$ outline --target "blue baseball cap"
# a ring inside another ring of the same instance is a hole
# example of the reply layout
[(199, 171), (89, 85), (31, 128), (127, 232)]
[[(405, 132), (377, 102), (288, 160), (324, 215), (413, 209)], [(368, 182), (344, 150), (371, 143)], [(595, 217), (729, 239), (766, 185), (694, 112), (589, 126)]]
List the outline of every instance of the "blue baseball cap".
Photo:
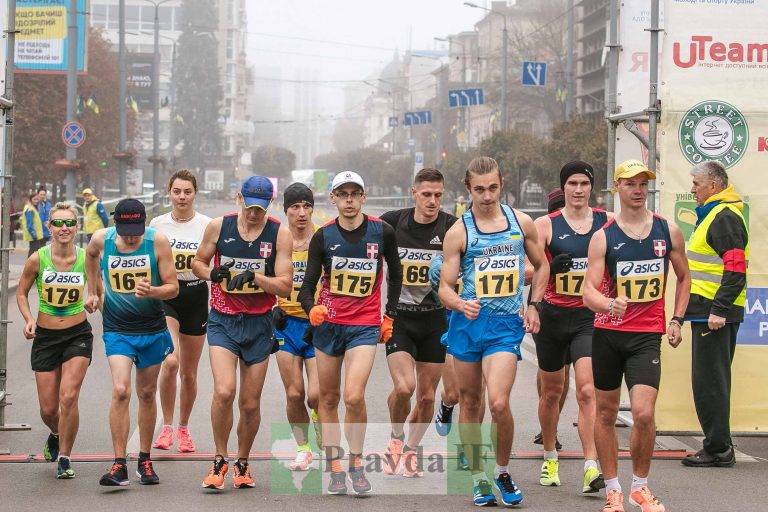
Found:
[(241, 189), (241, 193), (243, 197), (246, 208), (254, 207), (258, 207), (265, 210), (269, 207), (273, 197), (273, 186), (271, 181), (267, 177), (255, 175), (244, 181)]

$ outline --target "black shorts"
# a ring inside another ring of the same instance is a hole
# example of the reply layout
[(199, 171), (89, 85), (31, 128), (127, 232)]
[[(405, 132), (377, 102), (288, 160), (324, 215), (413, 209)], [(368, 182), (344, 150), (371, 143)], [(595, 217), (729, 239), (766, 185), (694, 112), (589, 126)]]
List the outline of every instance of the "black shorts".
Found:
[(395, 319), (392, 336), (386, 344), (386, 356), (398, 352), (408, 352), (416, 362), (432, 363), (445, 363), (446, 347), (439, 341), (447, 329), (447, 319), (445, 310), (438, 310), (420, 313), (400, 311)]
[(605, 391), (615, 390), (621, 386), (622, 375), (625, 378), (628, 390), (637, 384), (650, 386), (658, 390), (661, 376), (661, 333), (635, 332), (627, 332), (596, 328), (593, 337), (592, 360), (594, 383), (596, 388)]
[(87, 320), (81, 323), (65, 329), (49, 329), (37, 326), (31, 352), (31, 367), (34, 372), (44, 372), (53, 371), (71, 358), (81, 356), (91, 360), (92, 356), (93, 338), (91, 327)]
[(566, 308), (543, 302), (540, 314), (541, 327), (539, 332), (533, 336), (535, 342), (539, 369), (548, 372), (555, 372), (583, 357), (592, 357), (592, 340), (594, 328), (594, 314), (588, 308)]
[(195, 336), (206, 335), (208, 318), (208, 286), (205, 280), (188, 282), (179, 281), (179, 296), (163, 302), (165, 316), (176, 319), (180, 326), (179, 332), (184, 335)]

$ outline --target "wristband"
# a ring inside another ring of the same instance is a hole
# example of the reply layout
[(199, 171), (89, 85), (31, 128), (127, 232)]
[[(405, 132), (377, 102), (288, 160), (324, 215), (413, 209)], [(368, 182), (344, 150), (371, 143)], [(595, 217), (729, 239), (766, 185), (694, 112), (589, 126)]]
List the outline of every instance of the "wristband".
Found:
[(677, 323), (682, 327), (682, 326), (684, 322), (684, 317), (677, 316), (673, 316), (671, 319), (671, 321), (673, 321)]
[(613, 316), (613, 308), (615, 300), (615, 298), (611, 298), (609, 302), (608, 311), (609, 316)]

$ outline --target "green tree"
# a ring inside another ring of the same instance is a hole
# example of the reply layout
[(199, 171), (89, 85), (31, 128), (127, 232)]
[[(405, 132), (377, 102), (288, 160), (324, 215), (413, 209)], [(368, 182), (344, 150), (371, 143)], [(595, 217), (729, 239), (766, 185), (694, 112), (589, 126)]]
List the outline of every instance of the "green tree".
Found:
[[(15, 75), (14, 142), (14, 163), (15, 187), (20, 196), (39, 182), (60, 183), (64, 181), (63, 172), (56, 170), (53, 164), (55, 160), (65, 157), (66, 148), (61, 140), (61, 130), (66, 118), (66, 75), (24, 73), (17, 71)], [(117, 187), (117, 166), (112, 157), (118, 150), (119, 108), (118, 65), (116, 53), (110, 51), (111, 44), (99, 29), (89, 29), (88, 40), (88, 73), (78, 76), (78, 94), (83, 99), (78, 109), (78, 120), (86, 128), (87, 138), (84, 144), (78, 149), (77, 160), (81, 167), (78, 173), (78, 182), (98, 190), (103, 186)], [(135, 115), (128, 109), (128, 140), (133, 140), (135, 127)], [(106, 170), (98, 167), (100, 161), (107, 161), (110, 167)], [(83, 102), (91, 98), (90, 107)]]
[(184, 144), (180, 156), (188, 167), (204, 169), (209, 160), (221, 153), (221, 130), (219, 124), (222, 92), (219, 80), (218, 45), (216, 37), (217, 25), (217, 3), (206, 0), (184, 0), (182, 5), (183, 27), (177, 43), (177, 55), (175, 75), (177, 86), (177, 100), (176, 111), (178, 116), (175, 120), (180, 141)]
[(290, 179), (290, 172), (295, 169), (296, 161), (296, 157), (294, 153), (285, 148), (269, 145), (259, 146), (252, 155), (253, 170), (255, 174), (265, 175), (285, 179)]

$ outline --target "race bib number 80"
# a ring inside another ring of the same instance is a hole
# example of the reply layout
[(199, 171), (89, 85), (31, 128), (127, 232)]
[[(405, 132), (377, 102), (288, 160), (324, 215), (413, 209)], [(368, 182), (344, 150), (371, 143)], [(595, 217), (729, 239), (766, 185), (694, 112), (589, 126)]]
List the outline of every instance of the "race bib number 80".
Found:
[[(255, 274), (265, 274), (265, 259), (232, 258), (223, 256), (221, 258), (221, 264), (225, 264), (230, 261), (234, 261), (234, 265), (230, 268), (230, 272), (233, 277), (247, 270), (251, 271)], [(264, 290), (258, 287), (254, 281), (243, 284), (231, 291), (228, 289), (229, 279), (225, 279), (219, 284), (224, 292), (234, 294), (245, 294), (264, 293)]]
[(587, 258), (574, 258), (570, 272), (555, 275), (555, 290), (557, 294), (569, 296), (582, 296), (587, 267)]
[(49, 270), (44, 270), (42, 277), (42, 300), (49, 305), (56, 307), (63, 307), (72, 305), (82, 301), (84, 294), (85, 278), (83, 273), (79, 272), (60, 272)]
[(487, 257), (474, 258), (475, 290), (477, 298), (489, 298), (506, 297), (514, 295), (517, 291), (520, 273), (520, 262), (518, 256), (491, 256)]
[(616, 276), (617, 288), (617, 294), (626, 296), (630, 302), (651, 302), (659, 299), (663, 296), (665, 278), (664, 271), (664, 259), (659, 259), (636, 261), (623, 261), (617, 262)]
[(331, 263), (331, 272), (329, 286), (331, 293), (338, 295), (342, 295), (356, 297), (365, 297), (372, 294), (373, 289), (376, 277), (377, 263), (376, 259), (352, 258), (348, 258), (333, 256)]
[(199, 241), (194, 241), (178, 239), (171, 240), (171, 245), (175, 269), (177, 273), (192, 272), (192, 263), (199, 245)]
[(129, 256), (111, 255), (108, 259), (108, 271), (109, 283), (113, 291), (119, 293), (134, 293), (138, 281), (142, 279), (151, 279), (151, 264), (149, 255), (133, 255)]

